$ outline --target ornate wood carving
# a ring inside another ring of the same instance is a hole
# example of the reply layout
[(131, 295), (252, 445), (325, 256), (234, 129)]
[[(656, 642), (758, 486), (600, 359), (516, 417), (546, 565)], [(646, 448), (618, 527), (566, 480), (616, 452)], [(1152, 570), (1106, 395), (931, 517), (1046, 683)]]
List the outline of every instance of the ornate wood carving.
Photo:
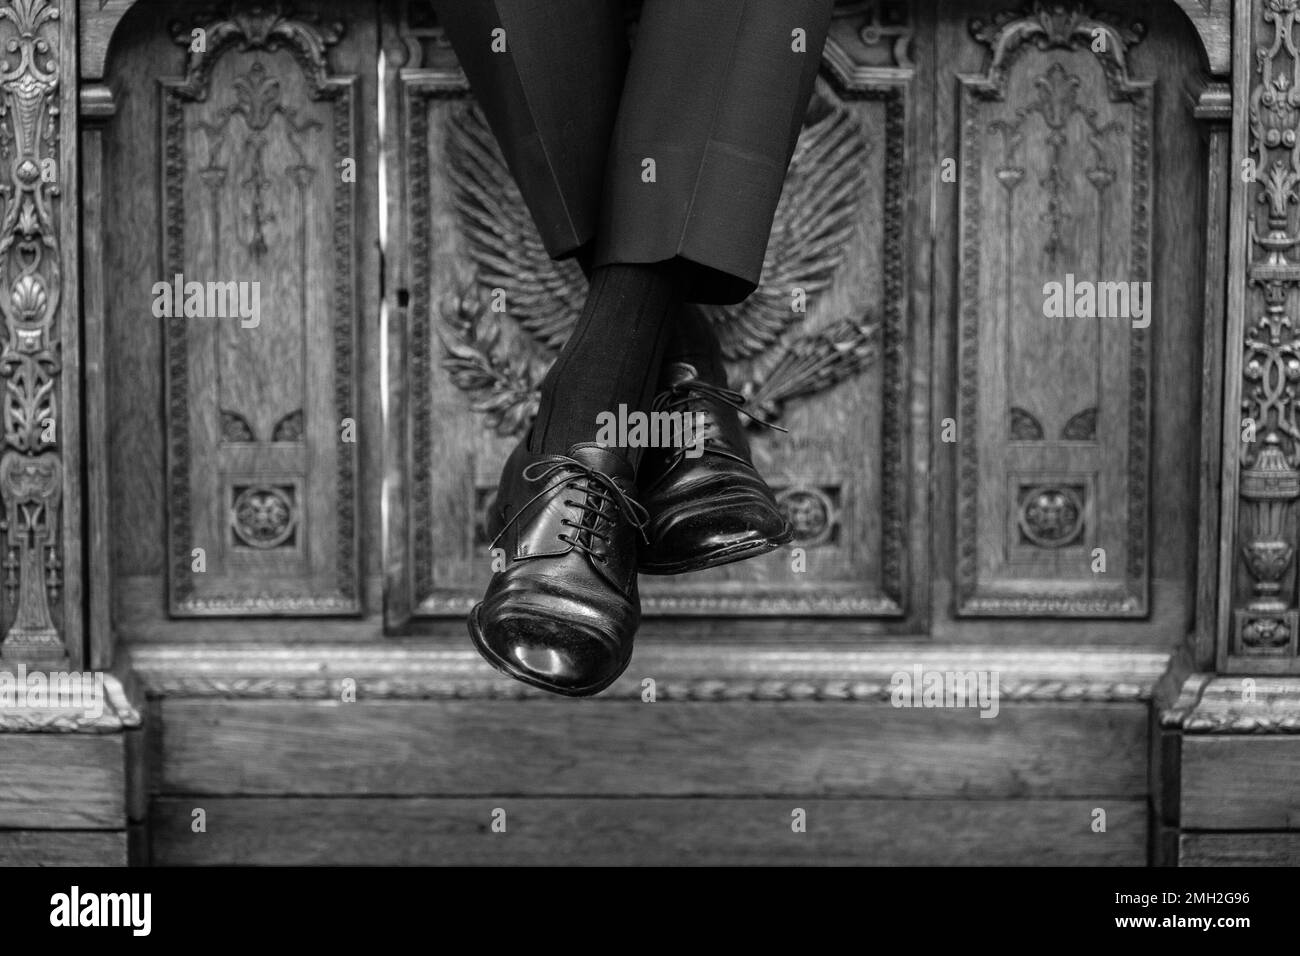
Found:
[[(76, 191), (63, 188), (67, 169), (60, 116), (63, 111), (61, 5), (47, 0), (22, 0), (0, 6), (0, 167), (0, 319), (4, 323), (0, 367), (3, 384), (3, 440), (0, 455), (0, 499), (3, 503), (4, 585), (2, 656), (7, 660), (52, 661), (65, 656), (63, 592), (68, 540), (64, 495), (68, 457), (78, 441), (76, 412), (64, 387), (65, 355), (76, 355), (75, 320), (69, 332), (63, 315), (77, 304), (65, 302), (65, 263), (70, 254), (63, 228), (64, 202), (76, 203)], [(76, 283), (75, 264), (68, 278)]]
[[(54, 734), (75, 733), (108, 734), (142, 726), (141, 714), (116, 675), (102, 672), (65, 672), (67, 678), (48, 684), (48, 700), (38, 707), (16, 706), (0, 708), (0, 733), (49, 733)], [(98, 693), (92, 689), (102, 680), (102, 706), (96, 713), (86, 706), (87, 694)]]
[[(903, 208), (907, 190), (906, 123), (910, 28), (898, 4), (852, 4), (839, 14), (826, 55), (830, 80), (819, 82), (779, 209), (763, 289), (739, 308), (708, 310), (733, 364), (733, 378), (763, 412), (792, 420), (806, 445), (801, 454), (758, 436), (756, 455), (800, 531), (794, 544), (809, 551), (807, 573), (792, 569), (788, 554), (718, 572), (712, 582), (643, 582), (643, 604), (650, 614), (809, 614), (901, 616), (905, 611), (907, 552), (907, 394)], [(575, 266), (549, 262), (481, 114), (468, 101), (458, 68), (404, 69), (410, 257), (409, 388), (413, 472), (409, 475), (413, 590), (417, 615), (463, 614), (479, 599), (491, 562), (479, 519), (505, 455), (535, 413), (537, 384), (580, 310), (585, 284)], [(791, 322), (789, 287), (807, 289), (810, 314), (805, 322)], [(507, 314), (489, 308), (495, 290), (506, 290)], [(846, 442), (826, 428), (863, 436)]]
[(1219, 677), (1209, 674), (1196, 674), (1186, 681), (1177, 700), (1160, 714), (1160, 726), (1189, 734), (1300, 734), (1300, 682), (1294, 677)]
[[(878, 63), (906, 66), (909, 58), (908, 43), (911, 31), (906, 22), (906, 0), (840, 0), (837, 17), (860, 13), (865, 17), (861, 29), (863, 42), (879, 50)], [(1227, 73), (1230, 57), (1231, 0), (1174, 0), (1194, 26), (1201, 43), (1208, 68), (1215, 74)], [(93, 79), (102, 78), (107, 49), (118, 23), (137, 0), (81, 0), (85, 12), (82, 18), (82, 76)], [(408, 66), (420, 66), (418, 48), (421, 37), (430, 37), (447, 46), (433, 20), (431, 6), (427, 0), (402, 0), (403, 33), (417, 54), (408, 61)]]
[(824, 64), (841, 87), (851, 87), (879, 79), (889, 71), (901, 77), (908, 76), (915, 65), (912, 59), (913, 24), (909, 3), (904, 0), (849, 0), (837, 4), (823, 57)]
[(1048, 282), (1140, 283), (1150, 279), (1152, 86), (1129, 76), (1128, 53), (1142, 32), (1079, 3), (1034, 5), (971, 25), (971, 37), (990, 51), (986, 73), (961, 77), (961, 203), (958, 610), (962, 615), (1142, 617), (1147, 609), (1149, 331), (1127, 318), (1049, 318), (1045, 302)]
[[(206, 49), (190, 53), (185, 76), (162, 83), (164, 281), (260, 282), (262, 316), (255, 328), (227, 318), (171, 316), (166, 321), (171, 611), (177, 615), (341, 614), (359, 611), (356, 536), (356, 437), (344, 424), (355, 417), (356, 228), (355, 177), (344, 176), (345, 160), (357, 161), (355, 78), (330, 75), (326, 54), (344, 28), (275, 8), (237, 6), (230, 12), (174, 27), (178, 44), (191, 45), (191, 26), (205, 30)], [(202, 548), (206, 568), (196, 566), (196, 548)]]
[(1229, 342), (1241, 342), (1240, 360), (1229, 362), (1225, 432), (1225, 502), (1236, 491), (1235, 514), (1224, 521), (1234, 552), (1225, 552), (1231, 611), (1227, 646), (1220, 655), (1219, 664), (1300, 670), (1300, 616), (1296, 593), (1297, 501), (1300, 497), (1300, 331), (1296, 326), (1296, 298), (1300, 291), (1300, 232), (1293, 209), (1300, 200), (1300, 92), (1300, 54), (1296, 37), (1297, 0), (1256, 4), (1248, 28), (1253, 61), (1239, 66), (1238, 76), (1249, 75), (1251, 86), (1246, 115), (1236, 114), (1246, 125), (1246, 156), (1234, 156), (1248, 175), (1236, 208), (1250, 218), (1241, 254), (1246, 262), (1236, 267), (1238, 310), (1234, 309)]

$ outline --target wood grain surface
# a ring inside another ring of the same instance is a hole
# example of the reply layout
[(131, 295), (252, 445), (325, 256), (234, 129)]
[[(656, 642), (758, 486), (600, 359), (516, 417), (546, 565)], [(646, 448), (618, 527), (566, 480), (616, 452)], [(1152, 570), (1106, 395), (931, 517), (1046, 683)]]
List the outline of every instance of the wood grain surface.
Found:
[[(487, 795), (472, 799), (157, 799), (153, 804), (153, 863), (162, 865), (284, 864), (421, 865), (792, 865), (1141, 865), (1145, 859), (1146, 811), (1143, 801), (788, 800), (596, 799), (551, 800)], [(1095, 834), (1089, 826), (1096, 806), (1106, 808), (1107, 832)], [(793, 833), (793, 809), (806, 810), (806, 833)], [(505, 810), (505, 833), (492, 831), (493, 810)], [(206, 832), (193, 833), (194, 809), (204, 809)]]
[(981, 719), (974, 710), (926, 710), (834, 703), (446, 702), (383, 702), (367, 703), (164, 700), (161, 705), (161, 751), (154, 756), (162, 794), (197, 793), (228, 795), (461, 795), (487, 793), (638, 795), (769, 795), (919, 797), (1138, 797), (1146, 794), (1146, 720), (1141, 704), (1003, 706), (996, 719)]
[(1300, 866), (1300, 833), (1251, 833), (1231, 834), (1209, 833), (1184, 833), (1180, 839), (1179, 865), (1186, 867), (1217, 866)]
[(127, 840), (125, 831), (42, 831), (16, 830), (12, 831), (0, 831), (0, 867), (64, 866), (71, 867), (111, 866), (118, 867), (128, 865)]
[(123, 735), (69, 735), (45, 733), (37, 734), (0, 734), (0, 829), (122, 829), (126, 821), (126, 783)]
[(1300, 736), (1285, 735), (1255, 738), (1243, 736), (1206, 737), (1186, 736), (1182, 746), (1182, 775), (1181, 826), (1186, 829), (1225, 830), (1300, 830)]

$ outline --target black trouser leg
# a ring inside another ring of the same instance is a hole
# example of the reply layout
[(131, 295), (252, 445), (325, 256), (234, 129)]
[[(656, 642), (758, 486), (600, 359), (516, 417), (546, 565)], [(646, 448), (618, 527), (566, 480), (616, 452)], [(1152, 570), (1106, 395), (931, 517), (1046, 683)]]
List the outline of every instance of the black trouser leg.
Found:
[[(622, 3), (607, 0), (434, 0), (435, 9), (494, 133), (549, 254), (555, 258), (571, 255), (593, 240), (597, 227), (608, 147), (619, 104), (628, 55)], [(504, 39), (505, 52), (493, 50)], [(504, 38), (493, 33), (504, 29)]]
[(834, 0), (646, 0), (638, 27), (610, 150), (595, 263), (659, 261), (679, 257), (687, 301), (735, 303), (751, 293), (758, 283), (775, 210), (816, 78)]

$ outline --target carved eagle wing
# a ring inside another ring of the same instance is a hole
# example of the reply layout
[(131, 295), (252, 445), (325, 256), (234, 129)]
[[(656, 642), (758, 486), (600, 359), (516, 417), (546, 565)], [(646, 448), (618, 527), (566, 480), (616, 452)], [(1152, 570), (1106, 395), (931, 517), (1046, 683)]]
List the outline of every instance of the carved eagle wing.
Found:
[(829, 287), (844, 258), (844, 248), (854, 230), (865, 171), (866, 141), (849, 111), (824, 97), (817, 97), (813, 108), (822, 112), (805, 125), (795, 149), (774, 220), (759, 288), (741, 305), (700, 307), (713, 323), (726, 357), (732, 361), (750, 358), (771, 348), (802, 314), (793, 308), (795, 289), (803, 289), (808, 301)]
[(587, 285), (576, 263), (551, 261), (484, 116), (476, 104), (456, 110), (448, 123), (449, 177), (453, 186), (453, 204), (460, 218), (469, 254), (476, 267), (478, 285), (489, 297), (495, 289), (504, 289), (508, 313), (541, 345), (552, 352), (562, 347), (583, 305)]

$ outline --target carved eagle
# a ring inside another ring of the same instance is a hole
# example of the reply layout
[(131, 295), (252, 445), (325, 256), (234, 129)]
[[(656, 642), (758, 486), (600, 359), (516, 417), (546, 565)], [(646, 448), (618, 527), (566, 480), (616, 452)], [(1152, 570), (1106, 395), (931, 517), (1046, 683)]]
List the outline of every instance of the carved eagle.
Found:
[[(815, 333), (799, 333), (804, 311), (833, 283), (856, 225), (869, 148), (858, 122), (819, 83), (795, 149), (773, 223), (759, 288), (739, 306), (698, 306), (713, 323), (736, 384), (767, 417), (778, 416), (785, 401), (820, 391), (860, 371), (874, 356), (878, 324), (866, 316), (841, 319)], [(474, 396), (473, 408), (486, 414), (500, 435), (523, 433), (536, 410), (535, 389), (550, 359), (562, 348), (583, 306), (587, 282), (574, 261), (551, 261), (483, 114), (475, 104), (454, 108), (447, 119), (447, 164), (454, 206), (474, 269), (474, 281), (444, 306), (443, 364), (459, 387)], [(509, 340), (494, 323), (498, 317), (481, 306), (497, 290), (504, 290), (510, 316), (527, 335)]]

